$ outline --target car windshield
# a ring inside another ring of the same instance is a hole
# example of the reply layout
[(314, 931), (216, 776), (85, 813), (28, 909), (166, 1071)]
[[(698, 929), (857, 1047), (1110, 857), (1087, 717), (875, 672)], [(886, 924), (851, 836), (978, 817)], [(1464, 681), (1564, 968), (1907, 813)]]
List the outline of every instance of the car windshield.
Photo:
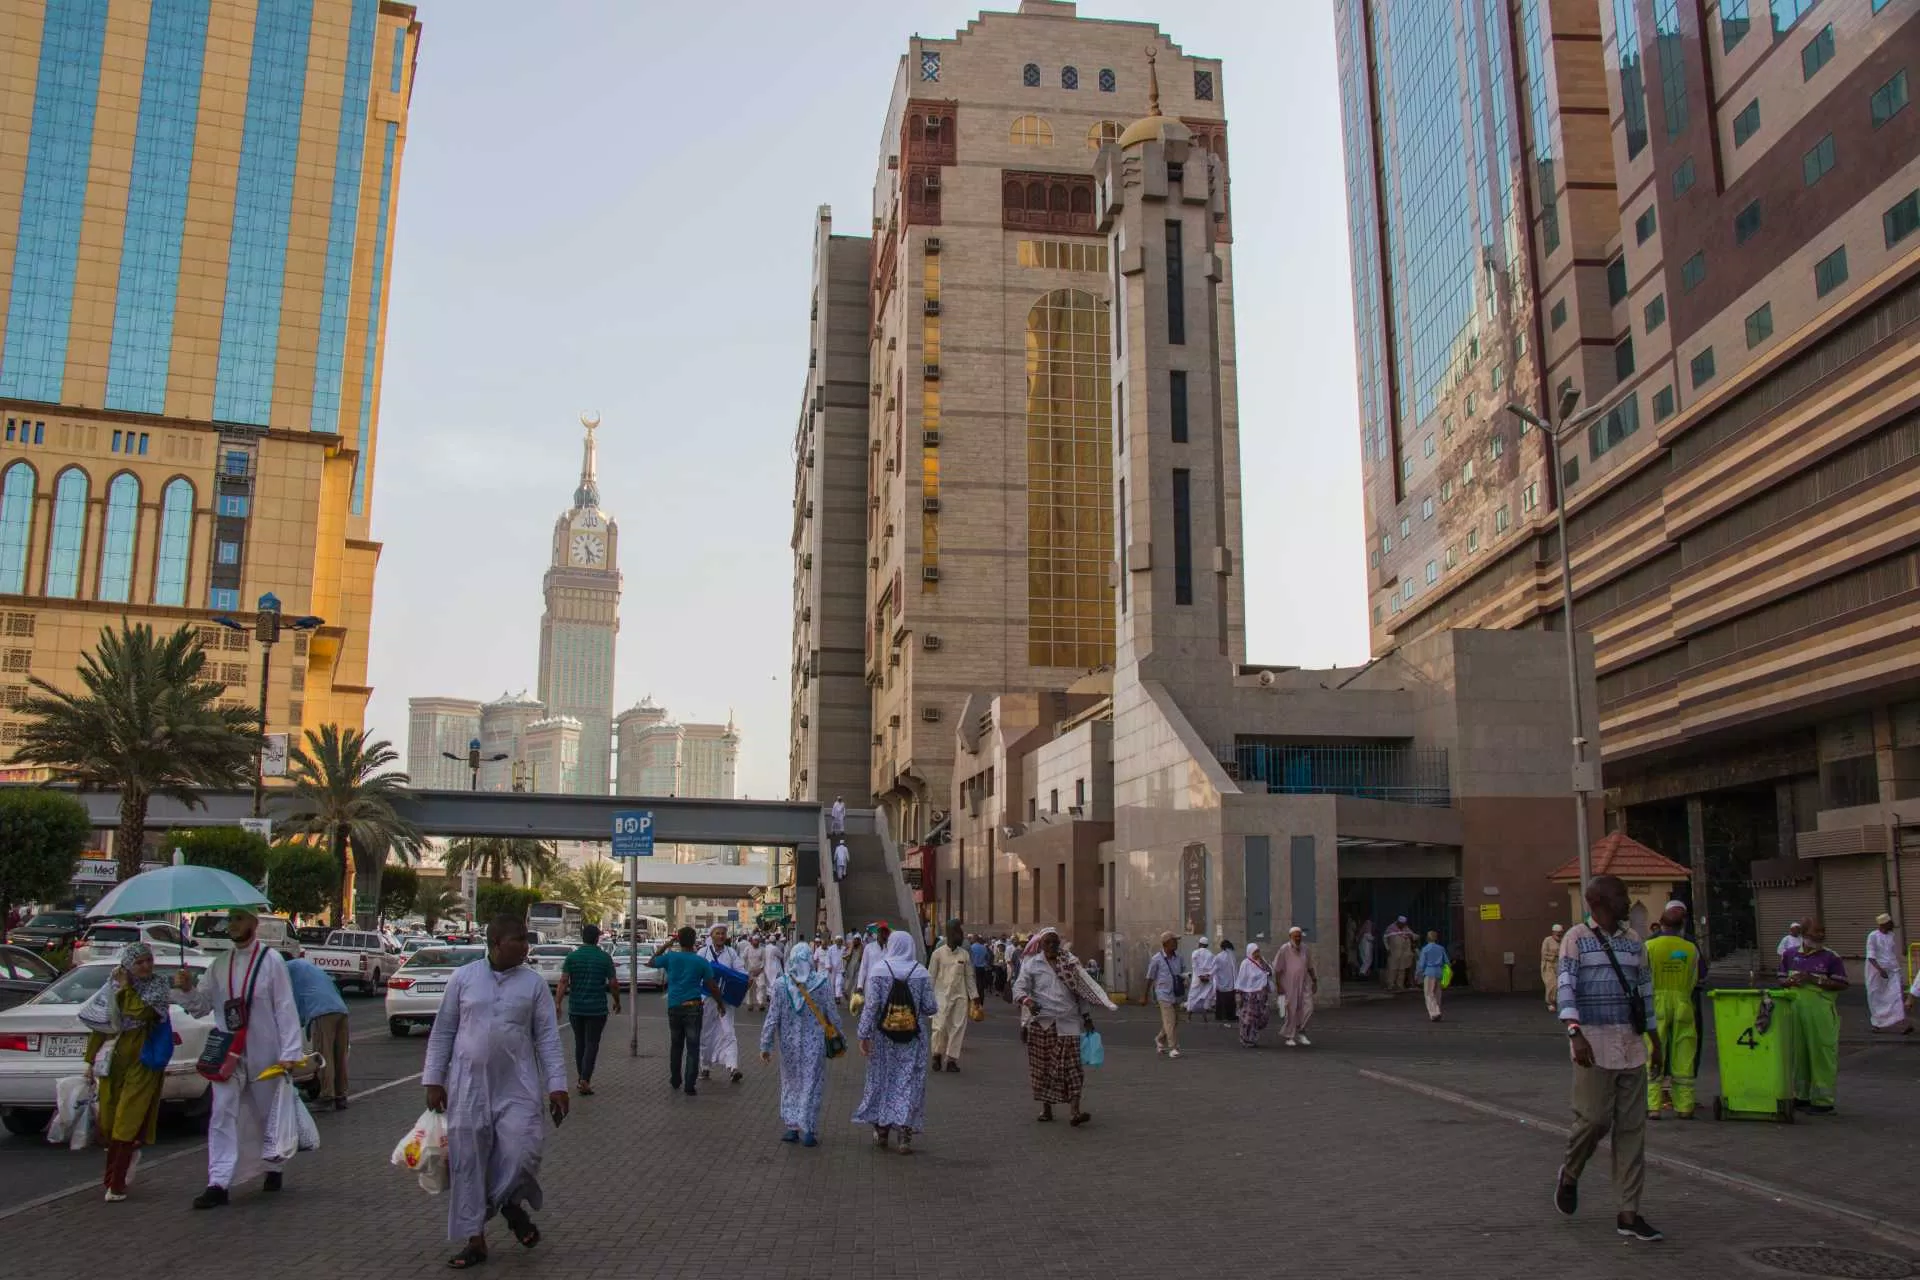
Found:
[[(70, 970), (27, 1003), (36, 1005), (51, 1004), (82, 1004), (104, 984), (115, 965), (107, 963), (81, 965)], [(155, 973), (170, 979), (182, 966), (156, 964)], [(197, 972), (191, 965), (189, 970)]]
[(128, 942), (136, 940), (140, 934), (135, 928), (124, 926), (94, 926), (86, 932), (85, 939), (88, 943), (109, 942)]
[(36, 915), (27, 922), (28, 928), (67, 929), (78, 927), (83, 923), (83, 917), (78, 912), (49, 912)]
[(412, 955), (402, 967), (410, 969), (433, 968), (457, 968), (483, 958), (486, 950), (481, 947), (437, 947), (421, 949)]
[(532, 953), (536, 956), (552, 958), (563, 958), (570, 954), (574, 948), (560, 945), (543, 945), (532, 948)]

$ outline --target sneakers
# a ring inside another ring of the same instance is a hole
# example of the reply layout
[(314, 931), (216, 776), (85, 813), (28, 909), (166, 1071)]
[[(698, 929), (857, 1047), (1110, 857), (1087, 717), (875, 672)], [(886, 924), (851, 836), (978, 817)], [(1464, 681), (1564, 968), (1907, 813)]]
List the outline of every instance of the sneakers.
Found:
[(125, 1201), (127, 1197), (125, 1193), (107, 1190), (104, 1197), (106, 1203), (119, 1202)]
[(1296, 1047), (1297, 1041), (1295, 1037), (1288, 1037), (1283, 1040), (1284, 1047)]
[(1312, 1043), (1310, 1039), (1304, 1034), (1300, 1034), (1296, 1037), (1299, 1045), (1305, 1047), (1310, 1047)]
[(1182, 1056), (1180, 1050), (1175, 1048), (1168, 1051), (1167, 1056), (1171, 1059), (1177, 1059)]
[(191, 1201), (191, 1207), (196, 1210), (204, 1210), (225, 1206), (229, 1203), (229, 1193), (225, 1187), (210, 1185)]
[(1664, 1235), (1637, 1213), (1628, 1218), (1622, 1217), (1616, 1221), (1616, 1233), (1631, 1240), (1649, 1243), (1659, 1242), (1664, 1239)]
[(1579, 1196), (1577, 1182), (1567, 1180), (1564, 1165), (1556, 1176), (1556, 1186), (1554, 1194), (1554, 1205), (1557, 1211), (1564, 1216), (1572, 1216), (1577, 1212)]

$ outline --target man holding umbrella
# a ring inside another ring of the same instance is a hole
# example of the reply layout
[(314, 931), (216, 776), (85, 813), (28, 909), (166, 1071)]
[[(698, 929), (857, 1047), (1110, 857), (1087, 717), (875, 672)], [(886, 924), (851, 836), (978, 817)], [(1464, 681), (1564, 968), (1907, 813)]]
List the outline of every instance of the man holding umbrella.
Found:
[(275, 1082), (259, 1082), (260, 1074), (276, 1064), (290, 1070), (304, 1055), (301, 1027), (284, 959), (256, 938), (257, 915), (251, 908), (235, 906), (228, 910), (228, 931), (233, 947), (216, 958), (195, 987), (192, 974), (184, 969), (175, 981), (185, 994), (177, 1000), (195, 1016), (213, 1015), (216, 1029), (233, 1034), (238, 1058), (225, 1079), (214, 1079), (208, 1135), (209, 1186), (191, 1202), (196, 1210), (227, 1205), (232, 1181), (257, 1163), (265, 1164), (264, 1191), (279, 1192), (283, 1176), (280, 1162), (269, 1157), (264, 1147)]

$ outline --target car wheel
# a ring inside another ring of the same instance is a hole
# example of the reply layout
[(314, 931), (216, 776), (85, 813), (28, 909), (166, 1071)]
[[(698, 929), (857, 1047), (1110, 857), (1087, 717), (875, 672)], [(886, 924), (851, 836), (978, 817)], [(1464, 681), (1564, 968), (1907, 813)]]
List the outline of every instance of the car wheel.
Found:
[(37, 1137), (45, 1131), (53, 1112), (37, 1109), (7, 1108), (0, 1111), (0, 1124), (8, 1133), (24, 1137)]
[(412, 1028), (410, 1023), (403, 1019), (389, 1019), (390, 1034), (396, 1038), (405, 1038), (409, 1036)]

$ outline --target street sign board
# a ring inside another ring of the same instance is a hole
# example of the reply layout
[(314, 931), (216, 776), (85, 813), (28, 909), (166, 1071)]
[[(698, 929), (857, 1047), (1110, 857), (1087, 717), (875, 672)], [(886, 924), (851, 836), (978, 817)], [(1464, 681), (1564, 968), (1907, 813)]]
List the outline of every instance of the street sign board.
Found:
[(612, 834), (612, 856), (617, 858), (648, 857), (653, 856), (653, 813), (647, 810), (623, 810), (614, 812)]
[(242, 829), (259, 836), (264, 840), (271, 840), (271, 818), (240, 818), (239, 825)]

